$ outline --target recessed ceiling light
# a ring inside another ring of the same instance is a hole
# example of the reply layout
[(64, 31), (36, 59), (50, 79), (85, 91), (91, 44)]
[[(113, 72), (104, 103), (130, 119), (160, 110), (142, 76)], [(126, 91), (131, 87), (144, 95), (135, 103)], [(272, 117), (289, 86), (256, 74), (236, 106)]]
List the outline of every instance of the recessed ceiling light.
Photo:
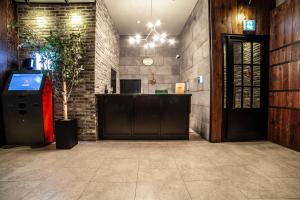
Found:
[(142, 22), (139, 20), (138, 19), (137, 24), (140, 24)]

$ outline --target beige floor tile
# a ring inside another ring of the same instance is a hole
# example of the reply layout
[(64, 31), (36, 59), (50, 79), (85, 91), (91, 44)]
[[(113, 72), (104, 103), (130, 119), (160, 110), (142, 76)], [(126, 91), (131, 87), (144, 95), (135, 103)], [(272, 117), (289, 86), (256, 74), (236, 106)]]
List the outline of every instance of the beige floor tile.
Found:
[(227, 165), (240, 165), (249, 164), (239, 156), (235, 154), (230, 151), (222, 151), (224, 152), (219, 152), (215, 154), (214, 155), (209, 157), (212, 162), (216, 165), (218, 166)]
[(283, 159), (278, 159), (278, 162), (288, 166), (293, 167), (299, 169), (300, 169), (300, 159), (286, 158), (281, 158)]
[(138, 159), (130, 159), (124, 158), (126, 159), (107, 159), (103, 160), (103, 161), (100, 167), (100, 168), (104, 169), (102, 168), (112, 169), (110, 168), (119, 169), (137, 169), (138, 167)]
[(137, 169), (109, 169), (103, 168), (105, 169), (99, 168), (95, 176), (92, 180), (94, 182), (131, 182), (136, 182), (137, 178)]
[(138, 160), (132, 159), (108, 159), (103, 162), (103, 165), (99, 168), (94, 177), (92, 180), (94, 182), (136, 182), (137, 178), (138, 170)]
[(266, 198), (260, 199), (262, 198), (256, 199), (258, 198), (253, 199), (249, 198), (248, 200), (300, 200), (298, 199), (292, 199), (278, 198), (274, 198), (272, 199)]
[(35, 155), (28, 152), (28, 154), (25, 153), (20, 151), (13, 151), (13, 149), (11, 153), (8, 153), (0, 156), (0, 167), (3, 168), (8, 168), (23, 167), (30, 163), (31, 162), (35, 159)]
[(253, 163), (252, 164), (247, 166), (247, 169), (252, 172), (258, 174), (266, 176), (270, 178), (300, 178), (300, 169), (294, 167), (282, 162), (281, 163), (277, 161), (264, 159), (261, 159), (260, 161)]
[(222, 174), (217, 167), (203, 167), (199, 168), (183, 169), (179, 169), (180, 172), (184, 181), (201, 181), (216, 180), (223, 179)]
[(15, 168), (15, 170), (2, 178), (1, 181), (36, 181), (40, 180), (42, 181), (44, 180), (52, 174), (53, 170), (53, 168), (46, 168), (40, 169), (42, 168), (24, 167), (18, 167), (20, 168)]
[(91, 182), (86, 188), (79, 199), (82, 200), (134, 200), (135, 194), (136, 183), (107, 183), (99, 182), (101, 183), (95, 182)]
[(193, 141), (113, 141), (81, 142), (71, 150), (56, 150), (55, 145), (34, 149), (23, 147), (8, 149), (0, 149), (0, 200), (15, 199), (33, 200), (80, 199), (131, 200), (135, 199), (183, 200), (192, 198), (193, 200), (210, 199), (226, 200), (245, 199), (300, 199), (299, 189), (300, 181), (300, 153), (290, 150), (278, 145), (268, 142), (225, 143), (219, 144), (209, 143), (203, 140), (195, 140)]
[(290, 178), (267, 178), (262, 176), (258, 176), (254, 177), (248, 177), (237, 179), (231, 180), (233, 186), (239, 189), (247, 198), (252, 199), (269, 199), (267, 198), (273, 199), (292, 198), (296, 199), (300, 199), (300, 179)]
[(215, 167), (215, 165), (209, 158), (205, 157), (200, 157), (188, 155), (184, 156), (186, 157), (175, 157), (176, 164), (178, 168), (183, 169), (190, 169), (206, 167)]
[(0, 168), (0, 180), (2, 180), (7, 176), (8, 176), (12, 173), (13, 173), (15, 169), (13, 168)]
[(270, 179), (263, 177), (254, 177), (256, 178), (248, 177), (244, 177), (246, 178), (242, 178), (231, 180), (231, 185), (238, 189), (248, 198), (254, 198), (252, 199), (261, 198), (274, 198), (278, 197), (277, 194), (276, 188), (277, 188)]
[(104, 159), (99, 158), (94, 156), (88, 155), (89, 156), (77, 155), (79, 156), (75, 156), (69, 160), (69, 161), (65, 163), (64, 167), (69, 167), (74, 168), (72, 167), (81, 168), (96, 168), (96, 169), (100, 167), (103, 162)]
[(275, 191), (274, 193), (277, 198), (283, 198), (296, 199), (300, 199), (300, 179), (298, 178), (273, 178), (275, 179), (271, 179), (272, 184), (274, 185)]
[[(113, 143), (109, 146), (103, 145), (105, 146), (97, 150), (97, 152), (102, 158), (111, 159), (138, 159), (140, 155), (139, 150), (139, 145), (133, 144), (135, 143), (126, 142), (124, 143)], [(104, 143), (102, 143), (98, 145), (102, 145)]]
[(62, 167), (60, 168), (56, 168), (47, 179), (47, 180), (54, 181), (70, 181), (68, 182), (77, 181), (86, 182), (90, 181), (95, 177), (97, 170), (98, 169), (92, 168), (68, 168)]
[(61, 180), (55, 180), (47, 179), (24, 197), (23, 200), (54, 200), (69, 200), (78, 199), (86, 187), (88, 183), (89, 182), (76, 180), (77, 181)]
[(50, 157), (46, 156), (45, 158), (40, 155), (39, 154), (38, 158), (37, 158), (33, 160), (29, 163), (26, 166), (26, 167), (31, 168), (42, 168), (40, 169), (48, 168), (52, 168), (52, 167), (56, 168), (65, 166), (66, 164), (70, 159), (68, 158), (60, 158), (52, 156)]
[(167, 148), (147, 148), (145, 149), (141, 148), (139, 153), (140, 155), (139, 159), (147, 159), (151, 160), (160, 159), (167, 159), (171, 157), (172, 157), (171, 151), (166, 147)]
[(248, 199), (243, 195), (243, 193), (236, 188), (232, 186), (231, 186), (230, 182), (226, 181), (216, 180), (218, 181), (200, 181), (186, 182), (187, 187), (190, 194), (192, 198), (192, 200), (244, 200)]
[(29, 193), (41, 183), (40, 181), (0, 181), (0, 199), (3, 200), (18, 200), (22, 199), (25, 195)]
[(171, 157), (167, 158), (163, 158), (151, 159), (140, 159), (139, 162), (139, 168), (151, 168), (153, 169), (158, 168), (162, 169), (177, 168), (175, 160)]
[(135, 200), (190, 200), (189, 194), (185, 186), (183, 181), (171, 181), (169, 182), (139, 182), (137, 183), (136, 196)]
[(247, 165), (225, 165), (223, 166), (219, 166), (214, 169), (220, 173), (221, 173), (222, 178), (225, 179), (237, 180), (242, 179), (244, 180), (248, 178), (263, 177), (265, 178), (265, 176), (256, 173), (248, 169), (249, 166)]
[(157, 169), (139, 169), (138, 174), (138, 182), (155, 182), (159, 181), (164, 182), (168, 182), (173, 181), (182, 180), (181, 176), (178, 170), (176, 169), (159, 169), (155, 168)]

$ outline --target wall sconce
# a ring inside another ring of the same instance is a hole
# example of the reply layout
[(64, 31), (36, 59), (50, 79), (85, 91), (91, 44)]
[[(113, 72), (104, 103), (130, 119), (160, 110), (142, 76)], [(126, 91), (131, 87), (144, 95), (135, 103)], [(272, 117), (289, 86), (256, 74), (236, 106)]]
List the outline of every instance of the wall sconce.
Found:
[(239, 13), (237, 17), (238, 23), (242, 23), (246, 18), (245, 14), (241, 13), (240, 14)]
[(149, 84), (154, 85), (156, 84), (156, 80), (153, 72), (151, 72), (151, 75), (149, 80)]
[(82, 17), (80, 15), (74, 14), (73, 14), (71, 18), (71, 24), (75, 26), (80, 25), (82, 22)]
[(46, 18), (42, 16), (38, 16), (37, 18), (36, 16), (36, 22), (38, 26), (44, 26), (47, 22)]

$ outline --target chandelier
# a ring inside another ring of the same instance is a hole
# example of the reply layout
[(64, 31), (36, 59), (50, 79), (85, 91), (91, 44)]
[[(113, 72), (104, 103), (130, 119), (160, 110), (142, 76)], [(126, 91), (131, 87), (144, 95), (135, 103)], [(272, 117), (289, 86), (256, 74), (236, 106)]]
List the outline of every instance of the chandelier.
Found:
[(146, 36), (142, 36), (139, 34), (137, 34), (134, 36), (129, 37), (129, 43), (132, 45), (144, 45), (142, 46), (146, 49), (150, 48), (154, 48), (159, 45), (166, 44), (164, 43), (169, 43), (169, 45), (174, 45), (176, 42), (177, 41), (173, 38), (169, 38), (166, 32), (159, 32), (158, 29), (161, 25), (161, 21), (159, 20), (153, 21), (152, 14), (153, 9), (152, 6), (152, 0), (151, 1), (151, 21), (147, 23), (148, 33)]

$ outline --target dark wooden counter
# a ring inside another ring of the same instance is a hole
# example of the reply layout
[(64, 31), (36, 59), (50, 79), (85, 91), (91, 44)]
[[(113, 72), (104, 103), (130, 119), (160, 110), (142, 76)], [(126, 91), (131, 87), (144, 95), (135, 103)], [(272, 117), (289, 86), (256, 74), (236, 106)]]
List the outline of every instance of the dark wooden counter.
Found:
[(101, 139), (189, 139), (189, 117), (191, 105), (191, 95), (187, 94), (179, 95), (173, 94), (153, 95), (149, 94), (129, 95), (107, 94), (109, 95), (96, 95), (97, 106), (98, 134)]

